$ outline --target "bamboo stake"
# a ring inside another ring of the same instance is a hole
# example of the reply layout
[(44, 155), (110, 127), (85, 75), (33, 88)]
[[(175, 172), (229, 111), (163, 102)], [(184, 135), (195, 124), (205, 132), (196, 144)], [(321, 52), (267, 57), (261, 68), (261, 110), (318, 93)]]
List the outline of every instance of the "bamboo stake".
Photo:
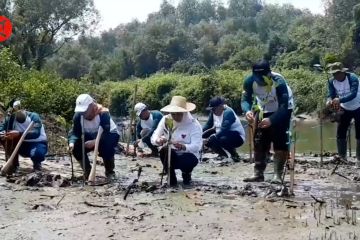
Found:
[(1, 175), (6, 175), (13, 164), (15, 158), (17, 154), (19, 149), (25, 138), (29, 132), (33, 127), (35, 123), (32, 120), (29, 125), (24, 132), (21, 137), (14, 150), (11, 155), (9, 159), (2, 168), (1, 171)]

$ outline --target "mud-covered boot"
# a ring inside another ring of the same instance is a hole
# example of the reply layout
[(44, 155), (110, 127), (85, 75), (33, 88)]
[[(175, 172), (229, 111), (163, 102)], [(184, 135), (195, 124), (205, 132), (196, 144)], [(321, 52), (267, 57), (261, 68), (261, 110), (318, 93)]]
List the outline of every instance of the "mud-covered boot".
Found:
[(356, 145), (357, 143), (356, 148), (356, 159), (357, 157), (356, 162), (356, 167), (359, 168), (360, 168), (360, 140), (357, 140)]
[(263, 172), (258, 170), (254, 170), (254, 175), (250, 177), (246, 178), (243, 179), (244, 182), (262, 182), (264, 181), (264, 177)]
[(235, 162), (240, 162), (241, 159), (239, 155), (236, 150), (236, 148), (232, 149), (230, 149), (229, 152), (231, 155), (232, 160)]
[(345, 139), (337, 139), (337, 144), (338, 154), (341, 159), (345, 161), (347, 160), (347, 140)]
[(183, 182), (184, 185), (190, 185), (191, 183), (191, 173), (187, 173), (183, 172), (182, 174)]
[(281, 184), (282, 182), (282, 178), (284, 170), (284, 166), (287, 158), (288, 158), (288, 151), (275, 151), (274, 156), (274, 174), (273, 179), (269, 182), (276, 184)]
[(176, 174), (174, 169), (171, 169), (170, 172), (170, 186), (173, 187), (177, 186), (177, 181)]
[(105, 169), (105, 174), (108, 180), (114, 180), (116, 179), (116, 175), (114, 171), (115, 166), (114, 159), (113, 157), (112, 159), (106, 160), (105, 159), (103, 160)]

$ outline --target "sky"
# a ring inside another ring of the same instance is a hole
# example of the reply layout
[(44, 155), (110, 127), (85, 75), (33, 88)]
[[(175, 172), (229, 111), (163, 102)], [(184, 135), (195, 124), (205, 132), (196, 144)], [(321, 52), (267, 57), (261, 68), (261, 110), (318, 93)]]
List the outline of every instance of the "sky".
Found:
[[(140, 21), (145, 21), (149, 13), (153, 12), (158, 11), (163, 0), (94, 0), (95, 6), (98, 10), (100, 14), (101, 18), (99, 26), (100, 30), (107, 30), (115, 27), (122, 23), (127, 23), (137, 18)], [(321, 0), (265, 0), (266, 3), (279, 4), (289, 3), (299, 8), (307, 8), (314, 13), (323, 13), (323, 8)], [(180, 0), (168, 0), (171, 4), (176, 5)], [(223, 2), (227, 2), (226, 0)]]

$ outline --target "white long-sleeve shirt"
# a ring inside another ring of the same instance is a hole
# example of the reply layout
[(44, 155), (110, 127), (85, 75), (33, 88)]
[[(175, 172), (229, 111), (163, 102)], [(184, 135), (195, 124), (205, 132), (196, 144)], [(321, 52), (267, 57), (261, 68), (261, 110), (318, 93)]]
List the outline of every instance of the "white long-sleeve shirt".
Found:
[[(174, 128), (177, 129), (173, 132), (171, 141), (174, 143), (180, 143), (185, 145), (186, 149), (185, 151), (179, 150), (177, 151), (184, 152), (188, 152), (194, 154), (198, 158), (200, 157), (200, 153), (202, 146), (202, 128), (199, 122), (189, 113), (184, 113), (182, 121), (178, 122), (174, 121)], [(159, 123), (151, 138), (151, 143), (154, 145), (158, 145), (157, 140), (163, 137), (168, 138), (167, 131), (165, 127), (165, 118), (171, 118), (170, 114), (163, 117)]]

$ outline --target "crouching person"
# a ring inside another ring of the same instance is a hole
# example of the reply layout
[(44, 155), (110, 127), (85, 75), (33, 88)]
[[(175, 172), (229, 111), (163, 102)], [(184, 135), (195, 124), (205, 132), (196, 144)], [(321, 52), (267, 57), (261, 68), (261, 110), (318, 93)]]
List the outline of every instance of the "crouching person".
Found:
[[(13, 110), (12, 114), (8, 117), (6, 119), (0, 130), (1, 131), (6, 131), (5, 135), (1, 138), (1, 142), (5, 148), (7, 152), (7, 156), (10, 156), (21, 136), (29, 126), (31, 122), (35, 122), (33, 126), (26, 136), (18, 151), (18, 154), (23, 157), (29, 157), (33, 163), (33, 171), (41, 171), (41, 163), (45, 160), (45, 156), (48, 150), (47, 136), (46, 135), (45, 130), (39, 115), (37, 113), (25, 111), (21, 106), (19, 101), (15, 101), (13, 106)], [(14, 165), (11, 172), (15, 172), (19, 166), (18, 156), (15, 157)]]
[(154, 132), (163, 116), (161, 112), (156, 110), (154, 110), (150, 111), (147, 106), (143, 103), (140, 102), (135, 105), (134, 109), (136, 112), (137, 117), (139, 117), (140, 121), (138, 121), (136, 130), (138, 140), (135, 143), (136, 147), (140, 142), (140, 141), (144, 142), (151, 150), (151, 155), (155, 157), (159, 156), (158, 155), (158, 151), (157, 147), (152, 144), (150, 139), (153, 133)]
[[(189, 113), (196, 108), (195, 104), (187, 102), (185, 97), (179, 96), (174, 96), (172, 99), (170, 104), (161, 109), (162, 112), (170, 113), (162, 118), (158, 126), (152, 136), (151, 139), (152, 144), (158, 146), (163, 146), (160, 151), (160, 158), (166, 173), (170, 175), (170, 185), (174, 186), (177, 185), (177, 180), (175, 172), (175, 169), (180, 169), (182, 172), (183, 184), (188, 186), (191, 182), (191, 174), (194, 167), (198, 164), (198, 160), (200, 156), (200, 151), (202, 147), (202, 129), (200, 123)], [(166, 119), (172, 119), (174, 130), (172, 134), (172, 138), (170, 140), (171, 148), (171, 168), (170, 173), (168, 173), (168, 157), (167, 155), (168, 151), (167, 147), (168, 141), (168, 132), (166, 125)]]
[(239, 119), (236, 115), (233, 109), (225, 104), (225, 100), (221, 97), (215, 97), (210, 100), (209, 105), (207, 109), (211, 111), (208, 120), (203, 129), (203, 138), (205, 138), (205, 145), (210, 148), (215, 152), (219, 154), (218, 158), (228, 157), (224, 149), (229, 152), (234, 162), (240, 162), (240, 157), (235, 149), (243, 145), (245, 138), (245, 132), (243, 127)]
[[(114, 171), (115, 165), (114, 161), (115, 149), (118, 143), (119, 135), (116, 125), (110, 116), (109, 110), (101, 105), (96, 103), (94, 99), (88, 94), (80, 94), (76, 100), (75, 113), (73, 119), (73, 128), (69, 138), (69, 148), (72, 152), (74, 156), (80, 164), (84, 171), (85, 177), (87, 178), (91, 171), (91, 167), (87, 153), (94, 150), (95, 145), (95, 141), (99, 127), (100, 125), (103, 129), (103, 132), (101, 136), (98, 149), (99, 149), (99, 154), (102, 158), (104, 163), (106, 177), (110, 179), (115, 178), (115, 173)], [(82, 157), (83, 152), (81, 134), (82, 136), (82, 128), (84, 129), (85, 155), (85, 166), (82, 166), (83, 162)], [(84, 119), (84, 125), (82, 126), (81, 119), (82, 115)]]

